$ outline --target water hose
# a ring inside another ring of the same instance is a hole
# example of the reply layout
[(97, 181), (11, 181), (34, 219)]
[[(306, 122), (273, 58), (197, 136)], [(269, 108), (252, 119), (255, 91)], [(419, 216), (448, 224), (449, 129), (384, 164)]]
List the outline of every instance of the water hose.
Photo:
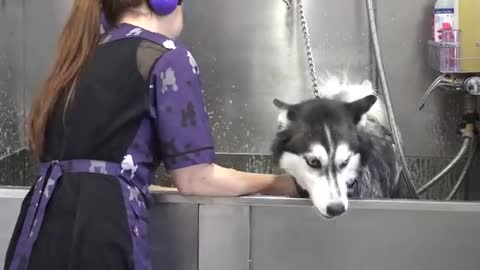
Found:
[(457, 154), (446, 167), (431, 180), (423, 186), (417, 190), (419, 195), (423, 194), (425, 191), (437, 182), (446, 174), (464, 157), (468, 150), (471, 146), (472, 142), (472, 138), (468, 137), (465, 137), (462, 146), (458, 152)]
[(389, 124), (392, 131), (395, 145), (399, 154), (405, 178), (405, 183), (409, 192), (418, 200), (418, 195), (413, 180), (412, 173), (410, 172), (404, 149), (404, 145), (393, 111), (389, 89), (386, 77), (380, 48), (378, 38), (375, 15), (375, 11), (373, 5), (373, 0), (366, 0), (370, 32), (373, 44), (374, 52), (381, 83), (386, 106)]
[(473, 162), (474, 156), (475, 158), (476, 148), (476, 141), (474, 138), (470, 146), (470, 150), (468, 155), (467, 160), (455, 185), (451, 192), (447, 197), (446, 200), (452, 200), (455, 196), (464, 180)]

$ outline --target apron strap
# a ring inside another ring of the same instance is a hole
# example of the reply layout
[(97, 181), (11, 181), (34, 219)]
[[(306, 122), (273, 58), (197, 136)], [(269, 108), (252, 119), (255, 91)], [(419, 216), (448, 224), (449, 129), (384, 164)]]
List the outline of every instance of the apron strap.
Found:
[(28, 268), (28, 263), (34, 242), (36, 241), (44, 216), (46, 207), (48, 204), (59, 179), (63, 175), (63, 171), (57, 160), (46, 164), (41, 164), (40, 169), (41, 175), (33, 186), (33, 193), (30, 201), (30, 205), (27, 210), (21, 232), (18, 239), (14, 255), (10, 267), (11, 270), (23, 270)]
[[(45, 212), (49, 202), (61, 177), (66, 173), (91, 173), (118, 176), (124, 173), (125, 168), (122, 168), (121, 164), (103, 161), (91, 160), (70, 160), (66, 161), (53, 161), (40, 164), (39, 169), (40, 175), (33, 187), (33, 191), (29, 206), (27, 210), (22, 229), (17, 242), (13, 258), (10, 266), (10, 270), (26, 270), (28, 267), (28, 262), (35, 242), (39, 234), (45, 216)], [(137, 187), (141, 194), (146, 195), (143, 190), (134, 183), (133, 179), (128, 179), (128, 177), (123, 177), (129, 184)]]
[(123, 39), (130, 38), (142, 38), (158, 44), (163, 46), (166, 50), (172, 50), (176, 48), (176, 42), (162, 35), (157, 33), (151, 32), (147, 30), (130, 24), (125, 23), (121, 24), (107, 32), (101, 37), (99, 45), (103, 45), (107, 43)]

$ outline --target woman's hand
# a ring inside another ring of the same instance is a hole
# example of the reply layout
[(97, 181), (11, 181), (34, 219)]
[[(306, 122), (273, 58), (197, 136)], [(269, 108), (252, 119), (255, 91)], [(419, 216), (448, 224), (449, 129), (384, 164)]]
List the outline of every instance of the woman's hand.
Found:
[(297, 187), (294, 178), (288, 174), (283, 174), (275, 176), (275, 181), (272, 186), (272, 190), (268, 193), (272, 193), (269, 195), (274, 195), (292, 197), (299, 197), (299, 195), (297, 191)]

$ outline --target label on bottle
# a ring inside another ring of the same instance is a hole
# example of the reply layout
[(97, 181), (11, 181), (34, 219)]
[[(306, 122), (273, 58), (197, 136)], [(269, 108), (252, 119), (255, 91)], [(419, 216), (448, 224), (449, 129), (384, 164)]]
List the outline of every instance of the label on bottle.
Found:
[(446, 27), (452, 30), (454, 26), (455, 14), (454, 8), (441, 8), (439, 9), (435, 9), (434, 20), (434, 37), (436, 42), (440, 42), (441, 40), (441, 33), (440, 31)]

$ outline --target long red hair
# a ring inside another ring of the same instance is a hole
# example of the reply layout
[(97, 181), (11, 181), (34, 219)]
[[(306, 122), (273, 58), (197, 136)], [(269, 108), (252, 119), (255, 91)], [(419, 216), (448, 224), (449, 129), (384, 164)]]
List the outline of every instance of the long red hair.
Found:
[(73, 4), (73, 8), (64, 28), (59, 40), (54, 64), (46, 80), (43, 84), (39, 94), (34, 100), (28, 122), (28, 135), (30, 147), (37, 158), (40, 158), (43, 152), (45, 141), (46, 128), (51, 115), (58, 100), (62, 93), (66, 93), (70, 101), (75, 87), (75, 83), (85, 63), (94, 51), (98, 43), (100, 36), (101, 15), (102, 9), (109, 23), (114, 23), (118, 21), (123, 13), (128, 9), (143, 4), (146, 0), (75, 0)]

